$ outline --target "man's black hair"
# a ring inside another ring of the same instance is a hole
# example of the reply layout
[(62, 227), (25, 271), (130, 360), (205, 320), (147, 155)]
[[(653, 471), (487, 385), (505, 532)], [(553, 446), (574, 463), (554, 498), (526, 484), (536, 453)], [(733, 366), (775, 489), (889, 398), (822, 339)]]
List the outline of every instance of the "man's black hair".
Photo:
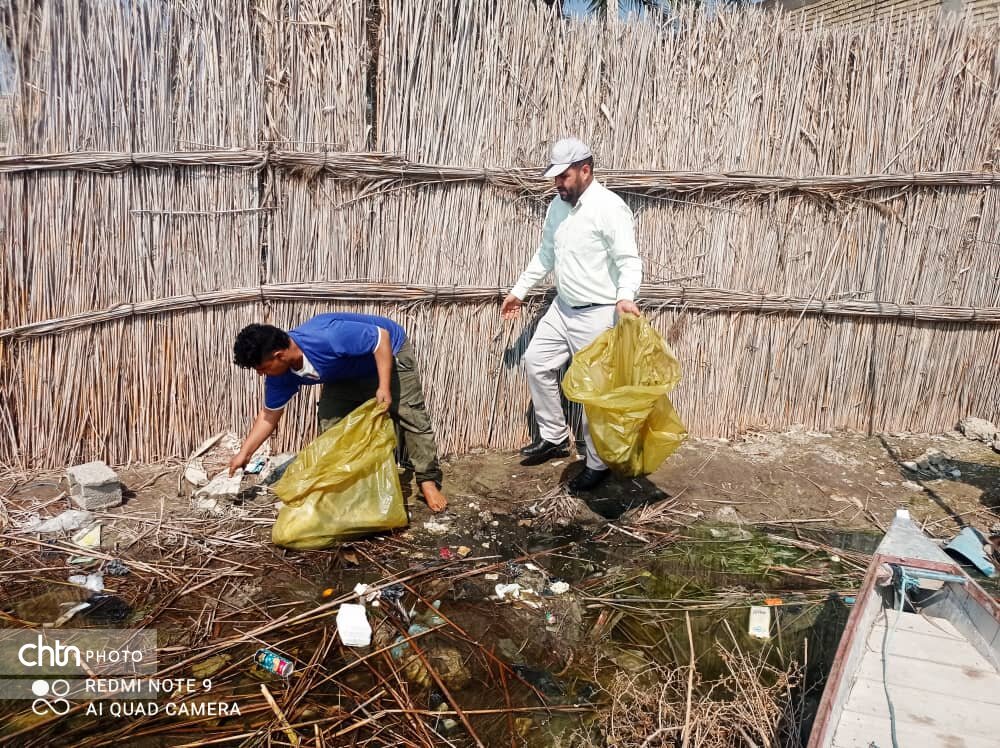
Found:
[(594, 160), (593, 156), (590, 156), (574, 163), (570, 166), (576, 167), (580, 167), (584, 165), (589, 165), (593, 172), (594, 164)]
[(276, 351), (288, 348), (290, 344), (290, 338), (286, 332), (272, 325), (252, 324), (243, 328), (238, 334), (234, 344), (234, 363), (243, 368), (255, 368), (262, 364), (270, 355)]

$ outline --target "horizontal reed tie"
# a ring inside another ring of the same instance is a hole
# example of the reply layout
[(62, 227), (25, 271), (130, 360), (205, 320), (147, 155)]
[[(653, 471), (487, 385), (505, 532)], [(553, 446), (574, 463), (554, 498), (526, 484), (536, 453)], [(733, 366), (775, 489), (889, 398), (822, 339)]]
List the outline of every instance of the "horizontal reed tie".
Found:
[[(225, 150), (126, 153), (96, 151), (0, 156), (0, 174), (13, 174), (46, 171), (88, 171), (111, 173), (137, 168), (186, 168), (213, 167), (259, 169), (269, 166), (294, 174), (300, 172), (311, 177), (322, 171), (341, 181), (366, 182), (396, 181), (430, 184), (481, 183), (514, 193), (545, 194), (552, 191), (551, 181), (540, 177), (538, 169), (502, 169), (413, 162), (395, 155), (359, 152), (311, 152), (231, 149)], [(1000, 171), (932, 171), (901, 174), (883, 173), (794, 177), (740, 172), (714, 172), (630, 170), (599, 170), (600, 179), (611, 189), (640, 194), (697, 191), (755, 193), (800, 192), (826, 196), (864, 192), (881, 189), (957, 187), (973, 188), (1000, 184)]]
[[(273, 284), (236, 289), (227, 289), (174, 296), (127, 304), (0, 329), (0, 339), (47, 336), (125, 318), (258, 301), (310, 302), (325, 301), (356, 302), (407, 302), (484, 304), (499, 301), (507, 291), (493, 287), (387, 284), (347, 281), (331, 282)], [(682, 305), (689, 309), (711, 312), (752, 312), (760, 314), (802, 314), (947, 323), (1000, 324), (1000, 307), (962, 307), (856, 301), (819, 300), (714, 288), (664, 285), (646, 285), (640, 291), (638, 300), (652, 307)], [(531, 298), (540, 299), (553, 295), (551, 290), (533, 294)]]

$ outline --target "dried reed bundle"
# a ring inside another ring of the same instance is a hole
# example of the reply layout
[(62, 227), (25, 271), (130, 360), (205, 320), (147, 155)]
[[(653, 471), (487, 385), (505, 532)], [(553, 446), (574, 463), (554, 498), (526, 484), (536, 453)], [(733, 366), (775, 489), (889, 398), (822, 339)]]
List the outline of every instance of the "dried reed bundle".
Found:
[(599, 519), (589, 508), (583, 500), (570, 493), (564, 484), (561, 484), (540, 496), (532, 509), (535, 514), (534, 525), (543, 530), (565, 527), (569, 525), (592, 521)]
[[(205, 151), (147, 152), (75, 152), (0, 156), (0, 173), (12, 174), (54, 171), (86, 171), (112, 173), (144, 168), (151, 169), (205, 167), (260, 169), (271, 167), (294, 176), (313, 178), (326, 175), (336, 180), (377, 185), (375, 192), (396, 190), (400, 187), (469, 183), (490, 186), (515, 194), (541, 196), (555, 194), (550, 180), (540, 177), (538, 168), (512, 169), (419, 163), (393, 154), (230, 149)], [(883, 173), (794, 177), (746, 173), (712, 173), (688, 171), (598, 169), (597, 176), (610, 189), (637, 195), (658, 196), (675, 193), (710, 193), (733, 192), (743, 196), (793, 192), (829, 199), (879, 190), (917, 188), (980, 188), (1000, 184), (1000, 173), (993, 171), (946, 171), (903, 174)]]
[[(146, 301), (133, 304), (119, 304), (107, 309), (22, 325), (0, 330), (0, 338), (37, 337), (128, 318), (257, 301), (300, 301), (370, 303), (498, 304), (507, 290), (498, 288), (408, 286), (400, 284), (380, 284), (349, 281), (277, 284), (244, 289), (226, 289)], [(981, 308), (899, 304), (874, 302), (801, 299), (701, 287), (645, 286), (640, 291), (639, 300), (650, 306), (671, 306), (700, 311), (747, 311), (763, 314), (804, 314), (916, 321), (961, 322), (987, 325), (1000, 324), (1000, 307)], [(551, 299), (553, 292), (533, 294), (534, 299)]]

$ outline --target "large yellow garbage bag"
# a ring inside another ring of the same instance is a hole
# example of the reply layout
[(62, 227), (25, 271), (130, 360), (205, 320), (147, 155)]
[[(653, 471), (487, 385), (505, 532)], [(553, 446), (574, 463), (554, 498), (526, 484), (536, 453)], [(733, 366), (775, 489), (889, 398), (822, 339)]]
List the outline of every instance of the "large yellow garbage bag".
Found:
[(359, 407), (304, 448), (274, 486), (274, 491), (285, 505), (279, 512), (272, 530), (272, 541), (278, 545), (295, 549), (317, 549), (327, 547), (337, 542), (405, 526), (408, 520), (402, 496), (394, 455), (396, 440), (392, 420), (373, 399)]
[(599, 336), (589, 345), (576, 354), (562, 382), (563, 390), (567, 398), (584, 406), (595, 447), (602, 460), (617, 473), (631, 477), (653, 472), (680, 446), (686, 434), (685, 428), (668, 397), (681, 378), (681, 367), (669, 346), (645, 319), (623, 314), (614, 327)]

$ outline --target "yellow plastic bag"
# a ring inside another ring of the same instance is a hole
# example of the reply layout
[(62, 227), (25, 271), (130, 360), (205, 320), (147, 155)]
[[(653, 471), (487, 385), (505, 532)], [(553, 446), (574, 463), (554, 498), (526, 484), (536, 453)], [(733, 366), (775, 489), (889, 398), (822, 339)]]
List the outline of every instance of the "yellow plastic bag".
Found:
[(576, 354), (562, 382), (563, 390), (567, 398), (584, 406), (595, 447), (602, 460), (617, 473), (632, 477), (653, 472), (680, 446), (687, 432), (668, 397), (681, 378), (680, 364), (667, 344), (645, 318), (623, 315), (614, 328), (605, 332)]
[(394, 457), (396, 440), (392, 421), (373, 398), (359, 407), (304, 448), (274, 486), (274, 491), (286, 506), (280, 510), (272, 530), (272, 541), (277, 545), (300, 550), (325, 548), (337, 542), (405, 526), (408, 522)]

